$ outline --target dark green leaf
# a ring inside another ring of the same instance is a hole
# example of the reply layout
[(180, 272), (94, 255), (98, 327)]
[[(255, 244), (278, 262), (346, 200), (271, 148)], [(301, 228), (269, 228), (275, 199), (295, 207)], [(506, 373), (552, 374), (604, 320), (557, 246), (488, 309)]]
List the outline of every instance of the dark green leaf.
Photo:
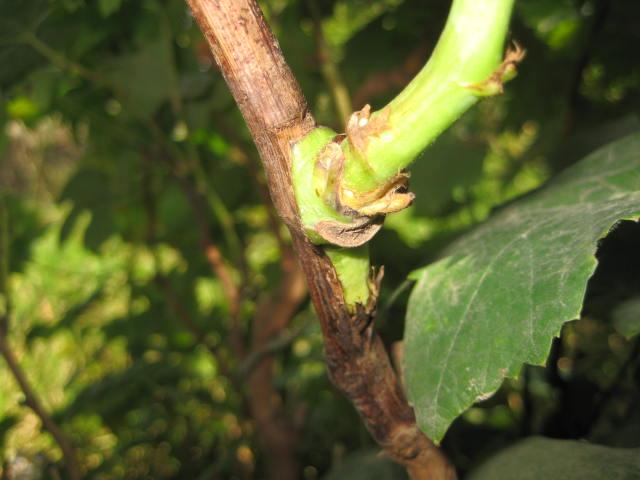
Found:
[(351, 455), (342, 463), (332, 469), (323, 480), (340, 480), (344, 479), (355, 480), (401, 480), (407, 478), (402, 468), (395, 464), (389, 459), (380, 456), (379, 452), (370, 450), (355, 453)]
[(549, 479), (560, 480), (630, 480), (640, 478), (640, 449), (619, 449), (589, 444), (585, 442), (549, 439), (545, 438), (531, 438), (503, 451), (488, 461), (470, 476), (468, 480), (493, 480), (508, 479), (529, 480)]
[(450, 247), (443, 259), (423, 270), (409, 302), (405, 335), (406, 351), (406, 376), (409, 396), (415, 408), (420, 426), (432, 439), (441, 439), (450, 423), (471, 404), (492, 394), (506, 376), (516, 376), (523, 362), (541, 364), (546, 358), (552, 337), (558, 334), (563, 323), (579, 317), (586, 285), (596, 266), (595, 252), (599, 241), (616, 222), (622, 219), (636, 219), (640, 213), (640, 135), (634, 135), (601, 149), (559, 176), (545, 188), (506, 207), (482, 226)]

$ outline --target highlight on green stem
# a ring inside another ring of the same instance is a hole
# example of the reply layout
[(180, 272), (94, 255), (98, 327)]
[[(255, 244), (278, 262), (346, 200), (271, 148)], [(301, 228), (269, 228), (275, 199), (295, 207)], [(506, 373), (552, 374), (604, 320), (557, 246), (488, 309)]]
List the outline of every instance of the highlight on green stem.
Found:
[(374, 280), (371, 276), (371, 269), (369, 261), (369, 250), (367, 245), (354, 248), (348, 248), (329, 246), (324, 249), (331, 260), (337, 273), (343, 288), (344, 297), (346, 305), (353, 309), (358, 304), (366, 306), (369, 300), (371, 293), (371, 285)]
[(364, 245), (377, 233), (386, 214), (397, 212), (410, 205), (414, 197), (408, 190), (409, 175), (404, 171), (417, 156), (480, 98), (502, 93), (504, 83), (515, 76), (516, 66), (524, 56), (524, 51), (515, 43), (503, 56), (503, 51), (514, 0), (454, 0), (443, 32), (427, 64), (400, 94), (381, 110), (373, 112), (368, 104), (350, 117), (344, 135), (325, 127), (318, 127), (293, 146), (293, 184), (303, 226), (313, 243), (352, 248)]

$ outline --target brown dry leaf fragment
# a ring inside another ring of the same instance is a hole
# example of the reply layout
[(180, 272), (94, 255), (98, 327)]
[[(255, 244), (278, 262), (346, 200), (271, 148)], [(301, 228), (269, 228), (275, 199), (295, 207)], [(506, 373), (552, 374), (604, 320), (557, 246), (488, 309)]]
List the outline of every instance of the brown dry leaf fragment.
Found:
[(357, 217), (349, 224), (330, 220), (318, 222), (315, 226), (315, 231), (324, 239), (330, 243), (338, 246), (351, 248), (363, 245), (369, 241), (381, 229), (384, 218), (380, 216), (371, 218), (369, 217)]
[(390, 109), (386, 108), (377, 114), (375, 117), (371, 118), (371, 107), (368, 103), (359, 111), (354, 112), (349, 119), (346, 128), (346, 133), (349, 140), (357, 152), (366, 163), (366, 148), (371, 137), (379, 136), (382, 133), (390, 129), (389, 119), (390, 113)]
[(384, 276), (384, 266), (380, 266), (376, 271), (376, 267), (371, 267), (371, 274), (368, 280), (368, 284), (370, 295), (366, 308), (369, 313), (373, 313), (376, 307), (379, 294), (381, 290), (381, 286), (382, 280)]
[(463, 84), (464, 87), (474, 91), (477, 95), (484, 96), (489, 96), (503, 93), (504, 89), (504, 83), (514, 77), (517, 71), (517, 65), (523, 60), (526, 55), (526, 51), (515, 40), (512, 45), (507, 49), (503, 60), (499, 67), (485, 80), (481, 82), (472, 84)]
[(514, 41), (511, 46), (508, 47), (503, 61), (498, 69), (493, 75), (498, 75), (502, 82), (507, 81), (515, 75), (517, 69), (517, 65), (522, 62), (526, 55), (526, 50), (518, 43)]
[(415, 197), (414, 193), (408, 192), (404, 193), (394, 192), (374, 202), (361, 208), (358, 212), (364, 215), (389, 214), (401, 211), (411, 205)]
[(362, 215), (370, 216), (397, 212), (409, 206), (412, 202), (414, 198), (413, 193), (407, 192), (409, 175), (405, 172), (400, 172), (386, 183), (371, 191), (362, 193), (356, 193), (351, 190), (343, 188), (339, 190), (339, 202), (343, 207), (347, 207), (357, 212)]

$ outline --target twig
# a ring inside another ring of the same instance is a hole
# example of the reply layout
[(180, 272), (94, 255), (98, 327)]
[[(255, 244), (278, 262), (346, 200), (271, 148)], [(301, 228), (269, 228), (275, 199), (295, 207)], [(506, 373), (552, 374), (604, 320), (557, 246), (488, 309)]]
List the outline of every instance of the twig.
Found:
[[(328, 368), (333, 382), (347, 395), (359, 412), (371, 434), (392, 458), (405, 466), (413, 479), (448, 479), (456, 477), (454, 471), (440, 451), (417, 427), (414, 414), (403, 393), (380, 338), (369, 328), (363, 332), (357, 326), (369, 321), (367, 312), (359, 311), (352, 316), (345, 304), (342, 288), (332, 264), (323, 252), (309, 242), (302, 229), (291, 183), (291, 144), (309, 132), (315, 125), (299, 86), (285, 62), (276, 40), (268, 27), (256, 2), (252, 0), (219, 0), (215, 3), (204, 0), (188, 0), (195, 17), (210, 44), (217, 63), (225, 78), (251, 132), (261, 157), (276, 210), (290, 230), (297, 256), (304, 270), (313, 302), (323, 331)], [(258, 370), (251, 376), (259, 378)]]
[(4, 199), (0, 195), (0, 297), (4, 299), (4, 307), (0, 315), (0, 354), (4, 359), (9, 369), (24, 395), (26, 405), (31, 409), (40, 420), (44, 429), (50, 433), (62, 451), (65, 467), (71, 480), (81, 480), (81, 474), (75, 449), (65, 434), (45, 409), (35, 391), (31, 386), (26, 376), (9, 345), (7, 340), (10, 312), (9, 292), (7, 287), (9, 248), (9, 221)]
[[(194, 322), (181, 300), (172, 287), (168, 278), (161, 274), (156, 274), (154, 278), (154, 282), (164, 294), (164, 298), (171, 311), (181, 323), (193, 336), (195, 341), (206, 347), (215, 360), (222, 374), (232, 381), (234, 381), (231, 368), (218, 349), (207, 341), (206, 333)], [(142, 154), (144, 164), (143, 166), (142, 185), (143, 203), (147, 217), (146, 242), (152, 246), (156, 243), (157, 221), (157, 213), (155, 197), (151, 180), (151, 159), (148, 155)], [(157, 267), (160, 263), (154, 249), (154, 261)]]
[(266, 456), (271, 479), (284, 480), (298, 478), (299, 474), (295, 451), (298, 425), (290, 420), (283, 407), (282, 402), (273, 400), (279, 396), (274, 384), (275, 368), (274, 356), (280, 350), (287, 347), (301, 332), (307, 325), (292, 331), (286, 330), (307, 293), (303, 275), (291, 247), (282, 234), (280, 222), (273, 209), (263, 177), (257, 169), (256, 159), (252, 156), (246, 162), (259, 194), (268, 212), (269, 226), (277, 240), (280, 252), (280, 260), (283, 277), (278, 288), (265, 300), (259, 304), (253, 320), (253, 329), (254, 333), (249, 354), (238, 370), (238, 377), (241, 382), (247, 377), (249, 390), (248, 403), (254, 418), (259, 426), (257, 433)]
[(200, 157), (196, 149), (192, 147), (190, 152), (191, 168), (191, 172), (195, 180), (195, 189), (206, 202), (217, 219), (221, 226), (225, 240), (242, 272), (243, 272), (243, 280), (246, 280), (247, 274), (247, 269), (246, 260), (240, 239), (236, 230), (235, 223), (232, 215), (216, 191), (211, 184), (202, 164)]
[(5, 336), (0, 333), (0, 353), (4, 358), (6, 363), (14, 378), (20, 387), (24, 395), (26, 404), (36, 415), (40, 420), (44, 429), (50, 433), (62, 451), (65, 467), (71, 480), (79, 480), (82, 478), (76, 456), (76, 452), (74, 448), (64, 432), (55, 422), (43, 406), (34, 390), (32, 388), (25, 374), (22, 370), (9, 345)]
[(41, 40), (31, 31), (27, 31), (22, 36), (23, 41), (41, 55), (52, 64), (64, 71), (65, 70), (82, 78), (98, 86), (114, 89), (115, 87), (112, 83), (95, 72), (78, 63), (73, 61)]
[(195, 219), (200, 239), (201, 248), (212, 270), (221, 282), (224, 293), (229, 305), (230, 329), (230, 335), (231, 345), (235, 355), (242, 359), (246, 353), (241, 324), (241, 304), (242, 300), (241, 293), (234, 280), (226, 264), (221, 251), (211, 238), (210, 230), (204, 199), (195, 186), (187, 178), (176, 173), (175, 176), (188, 201)]
[(240, 156), (240, 163), (246, 166), (256, 187), (261, 200), (267, 210), (270, 228), (275, 237), (281, 253), (289, 248), (281, 230), (282, 225), (274, 209), (270, 196), (269, 190), (262, 171), (260, 171), (260, 160), (251, 148), (250, 154), (247, 150), (246, 141), (238, 133), (237, 129), (229, 126), (226, 123), (218, 121), (216, 127), (230, 142), (237, 150), (237, 152)]
[(295, 453), (297, 434), (279, 399), (279, 393), (274, 385), (275, 365), (274, 351), (269, 352), (269, 347), (281, 334), (290, 322), (306, 295), (304, 276), (290, 249), (282, 253), (282, 263), (283, 277), (278, 288), (258, 304), (253, 321), (253, 330), (251, 350), (258, 357), (251, 368), (247, 378), (248, 394), (247, 399), (252, 416), (257, 425), (257, 433), (262, 447), (266, 454), (267, 464), (270, 478), (274, 480), (293, 480), (299, 478), (299, 469)]
[(267, 212), (269, 225), (271, 231), (276, 239), (281, 255), (285, 255), (285, 251), (290, 250), (289, 244), (283, 235), (281, 229), (282, 225), (273, 207), (270, 197), (269, 191), (265, 181), (264, 177), (259, 170), (260, 167), (258, 163), (260, 161), (252, 156), (252, 158), (247, 158), (247, 166), (256, 187), (259, 196)]
[(273, 355), (289, 346), (308, 329), (310, 324), (306, 323), (294, 329), (285, 329), (277, 336), (271, 340), (261, 349), (250, 352), (239, 367), (237, 373), (238, 377), (242, 379), (248, 376), (259, 363), (267, 356)]

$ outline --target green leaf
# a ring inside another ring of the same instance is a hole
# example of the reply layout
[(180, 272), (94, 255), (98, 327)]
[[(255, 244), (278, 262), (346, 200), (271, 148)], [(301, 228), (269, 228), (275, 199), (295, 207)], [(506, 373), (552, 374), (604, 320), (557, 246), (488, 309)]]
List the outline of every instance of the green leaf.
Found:
[(344, 479), (355, 480), (402, 480), (407, 478), (402, 468), (387, 458), (380, 455), (379, 451), (375, 450), (362, 450), (349, 455), (343, 462), (338, 465), (333, 467), (323, 480), (340, 480)]
[(103, 17), (107, 17), (119, 10), (121, 6), (122, 0), (99, 0), (98, 5), (100, 13)]
[(19, 96), (7, 102), (6, 109), (7, 112), (10, 117), (16, 119), (28, 120), (37, 116), (38, 114), (38, 107), (30, 98), (23, 96)]
[(579, 317), (586, 285), (596, 266), (595, 252), (599, 241), (620, 219), (636, 219), (640, 214), (640, 134), (635, 134), (601, 149), (566, 171), (544, 188), (505, 207), (483, 225), (452, 245), (441, 260), (423, 269), (409, 301), (405, 334), (406, 356), (406, 375), (409, 397), (415, 408), (420, 427), (434, 440), (439, 441), (452, 421), (469, 406), (493, 393), (506, 376), (515, 377), (523, 363), (542, 364), (547, 356), (552, 337), (558, 334), (563, 323)]
[(528, 439), (500, 453), (485, 463), (469, 476), (469, 480), (497, 480), (504, 479), (535, 480), (542, 479), (587, 480), (613, 479), (618, 480), (640, 478), (640, 449), (620, 449), (590, 444), (579, 441), (558, 440), (537, 437)]

